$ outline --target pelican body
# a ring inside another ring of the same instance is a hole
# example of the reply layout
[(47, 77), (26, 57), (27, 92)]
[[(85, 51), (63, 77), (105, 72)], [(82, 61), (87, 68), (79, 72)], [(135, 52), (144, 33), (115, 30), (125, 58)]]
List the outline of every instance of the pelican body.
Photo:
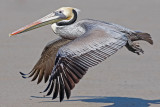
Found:
[(134, 41), (142, 40), (147, 42), (153, 44), (150, 34), (141, 32), (134, 31), (119, 25), (111, 23), (89, 19), (87, 19), (76, 22), (79, 10), (75, 8), (69, 7), (62, 7), (54, 12), (26, 26), (25, 26), (10, 34), (10, 36), (18, 34), (38, 28), (42, 26), (50, 24), (55, 34), (61, 37), (57, 39), (48, 43), (44, 49), (39, 60), (31, 71), (27, 74), (20, 72), (23, 78), (27, 78), (32, 77), (32, 82), (38, 78), (37, 84), (41, 82), (44, 77), (45, 84), (49, 79), (48, 85), (43, 92), (48, 91), (46, 95), (47, 96), (53, 93), (53, 100), (59, 95), (60, 101), (64, 100), (64, 93), (69, 100), (71, 93), (71, 91), (83, 76), (85, 75), (89, 68), (98, 64), (106, 59), (115, 53), (120, 49), (125, 46), (128, 50), (139, 55), (143, 52), (142, 48), (136, 43)]

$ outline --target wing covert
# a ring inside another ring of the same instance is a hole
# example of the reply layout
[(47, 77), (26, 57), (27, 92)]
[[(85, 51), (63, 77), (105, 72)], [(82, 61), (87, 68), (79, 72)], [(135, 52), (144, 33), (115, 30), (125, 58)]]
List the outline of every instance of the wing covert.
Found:
[[(108, 33), (103, 30), (99, 29), (95, 29), (87, 33), (67, 44), (59, 49), (57, 54), (56, 59), (55, 65), (52, 71), (49, 83), (47, 87), (44, 92), (46, 92), (48, 89), (53, 91), (53, 94), (59, 94), (60, 101), (62, 101), (64, 97), (64, 91), (66, 94), (67, 98), (69, 98), (71, 93), (71, 91), (83, 76), (84, 75), (85, 75), (88, 68), (96, 65), (103, 61), (108, 57), (115, 53), (116, 52), (126, 44), (127, 40), (127, 39), (123, 33), (117, 32), (110, 32)], [(50, 85), (50, 84), (54, 84), (54, 90)], [(51, 94), (50, 90), (47, 95)], [(57, 86), (59, 90), (58, 92), (57, 90)], [(57, 97), (53, 97), (53, 99), (55, 98)]]

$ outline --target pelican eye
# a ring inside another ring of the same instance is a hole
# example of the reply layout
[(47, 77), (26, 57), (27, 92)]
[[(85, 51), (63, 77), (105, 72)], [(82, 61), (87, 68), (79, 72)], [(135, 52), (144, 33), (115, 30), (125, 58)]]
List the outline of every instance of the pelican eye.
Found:
[(59, 11), (59, 13), (62, 13), (62, 11)]

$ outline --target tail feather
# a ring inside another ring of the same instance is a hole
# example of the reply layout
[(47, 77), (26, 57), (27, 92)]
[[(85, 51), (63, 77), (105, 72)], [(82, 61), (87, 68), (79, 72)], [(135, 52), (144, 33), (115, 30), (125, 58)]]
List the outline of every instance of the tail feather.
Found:
[(153, 41), (150, 34), (147, 33), (137, 32), (132, 35), (131, 36), (131, 41), (143, 40), (151, 44), (153, 44)]
[(138, 32), (136, 33), (141, 40), (144, 40), (151, 44), (153, 44), (153, 41), (150, 35), (151, 34)]

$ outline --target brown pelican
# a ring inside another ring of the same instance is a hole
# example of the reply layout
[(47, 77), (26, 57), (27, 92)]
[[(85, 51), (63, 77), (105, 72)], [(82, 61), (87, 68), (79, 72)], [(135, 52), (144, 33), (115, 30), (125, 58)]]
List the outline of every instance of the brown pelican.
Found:
[(52, 24), (51, 26), (55, 34), (59, 35), (61, 37), (56, 40), (49, 42), (44, 49), (39, 60), (31, 71), (31, 72), (27, 74), (21, 73), (22, 77), (26, 78), (33, 77), (32, 82), (38, 78), (37, 84), (41, 82), (43, 78), (46, 83), (49, 77), (50, 77), (48, 85), (44, 92), (48, 91), (47, 96), (53, 93), (53, 100), (59, 95), (60, 101), (64, 100), (64, 93), (69, 100), (71, 93), (71, 91), (79, 81), (86, 73), (89, 68), (98, 64), (106, 59), (110, 56), (117, 52), (118, 50), (124, 46), (130, 51), (139, 55), (139, 54), (144, 53), (140, 46), (133, 41), (142, 40), (149, 42), (147, 43), (153, 44), (150, 34), (131, 30), (116, 24), (100, 21), (89, 19), (83, 20), (76, 22), (78, 13), (78, 9), (70, 7), (62, 7), (54, 12), (14, 32), (10, 34), (10, 36), (22, 33), (45, 25)]

